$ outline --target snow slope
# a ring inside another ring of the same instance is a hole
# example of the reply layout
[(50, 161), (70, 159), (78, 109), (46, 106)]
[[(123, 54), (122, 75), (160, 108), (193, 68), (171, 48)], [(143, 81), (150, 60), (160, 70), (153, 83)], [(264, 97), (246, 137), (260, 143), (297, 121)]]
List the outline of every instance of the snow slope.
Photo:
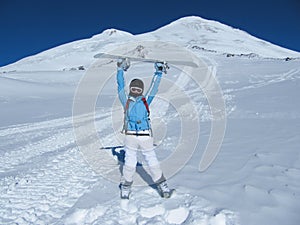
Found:
[[(189, 224), (282, 224), (297, 225), (299, 220), (300, 185), (299, 122), (300, 117), (298, 96), (299, 96), (300, 75), (299, 61), (288, 62), (275, 60), (261, 60), (217, 57), (218, 69), (217, 76), (227, 97), (227, 107), (234, 109), (229, 115), (225, 139), (218, 157), (207, 171), (199, 173), (198, 164), (210, 130), (209, 120), (205, 107), (199, 112), (203, 117), (199, 146), (193, 157), (181, 171), (169, 180), (170, 185), (178, 190), (173, 199), (166, 200), (160, 199), (155, 191), (150, 187), (135, 187), (129, 205), (120, 201), (117, 184), (108, 181), (93, 172), (83, 159), (74, 139), (70, 106), (72, 102), (72, 91), (83, 74), (76, 71), (39, 73), (14, 73), (1, 75), (1, 111), (0, 146), (1, 152), (0, 185), (0, 224)], [(99, 133), (107, 146), (120, 145), (111, 134), (111, 108), (106, 106), (116, 96), (111, 96), (107, 102), (98, 104), (96, 121)], [(157, 152), (161, 159), (167, 156), (175, 145), (176, 136), (169, 136), (164, 139)], [(8, 96), (3, 87), (16, 87), (18, 91), (15, 96)], [(62, 91), (67, 86), (71, 86), (63, 99), (66, 107), (62, 107), (60, 101), (52, 101), (63, 96)], [(177, 113), (171, 111), (174, 115), (166, 118), (166, 122), (172, 124), (172, 119)], [(201, 90), (193, 90), (194, 96), (201, 95)], [(40, 87), (47, 81), (49, 90)], [(41, 107), (36, 99), (42, 99), (44, 107)], [(159, 110), (154, 107), (152, 117)], [(9, 114), (4, 114), (3, 109), (9, 110)], [(28, 93), (35, 93), (30, 97), (26, 97)], [(199, 105), (206, 103), (199, 99)], [(56, 109), (49, 112), (49, 108)], [(36, 110), (33, 116), (32, 109)]]
[[(200, 117), (200, 138), (195, 153), (182, 170), (169, 179), (169, 185), (177, 190), (172, 199), (161, 199), (153, 188), (136, 186), (129, 202), (120, 200), (118, 184), (107, 180), (98, 174), (85, 162), (75, 140), (72, 122), (72, 105), (76, 88), (86, 71), (61, 71), (66, 62), (61, 64), (59, 49), (72, 48), (74, 42), (29, 58), (1, 69), (6, 71), (10, 68), (17, 71), (0, 74), (0, 224), (152, 224), (227, 225), (240, 224), (244, 225), (271, 224), (297, 225), (300, 220), (300, 155), (299, 151), (300, 135), (300, 104), (298, 100), (300, 81), (300, 59), (288, 61), (273, 59), (238, 57), (225, 57), (221, 54), (206, 51), (206, 57), (213, 61), (216, 68), (216, 77), (222, 89), (226, 105), (227, 125), (225, 137), (219, 154), (209, 169), (201, 173), (198, 169), (201, 156), (209, 138), (211, 123), (209, 106), (202, 91), (194, 82), (175, 70), (168, 74), (168, 78), (182, 85), (183, 89), (196, 104)], [(111, 106), (116, 99), (115, 92), (115, 80), (111, 79), (96, 105), (96, 113), (95, 122), (99, 136), (107, 148), (122, 145), (112, 129)], [(177, 131), (178, 113), (170, 107), (165, 107), (164, 102), (157, 98), (153, 102), (151, 113), (154, 122), (164, 114), (164, 119), (157, 121), (167, 124), (166, 136), (161, 140), (156, 135), (157, 153), (160, 160), (164, 160), (171, 154), (177, 143), (180, 135)], [(105, 49), (116, 45), (107, 33), (100, 35), (94, 43)], [(112, 35), (120, 36), (122, 41), (132, 38), (130, 34), (112, 31)], [(121, 149), (109, 149), (99, 149), (99, 155), (106, 151), (116, 154), (121, 153)], [(130, 69), (138, 74), (145, 73), (145, 68), (137, 66)], [(89, 44), (89, 40), (79, 41), (81, 47)], [(204, 54), (203, 50), (193, 49), (200, 56)], [(140, 176), (147, 176), (143, 171), (138, 171)], [(70, 61), (70, 66), (79, 65), (74, 62)], [(39, 62), (33, 61), (37, 57), (41, 57)], [(86, 51), (87, 58), (92, 52)], [(71, 59), (78, 57), (75, 52)], [(162, 132), (154, 129), (154, 134)], [(133, 38), (146, 38), (142, 35)], [(116, 159), (115, 166), (120, 167)], [(38, 71), (42, 68), (49, 71)], [(45, 58), (50, 59), (43, 64)], [(153, 71), (147, 67), (148, 73)], [(188, 48), (192, 46), (182, 44)], [(27, 69), (32, 71), (20, 71)]]

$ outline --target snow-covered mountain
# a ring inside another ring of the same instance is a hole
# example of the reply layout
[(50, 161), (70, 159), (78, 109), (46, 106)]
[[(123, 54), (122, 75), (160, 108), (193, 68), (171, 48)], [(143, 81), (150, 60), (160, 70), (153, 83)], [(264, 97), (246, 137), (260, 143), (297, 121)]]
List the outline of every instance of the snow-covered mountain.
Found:
[(87, 68), (94, 61), (93, 56), (97, 53), (106, 49), (111, 49), (123, 43), (140, 40), (144, 41), (149, 40), (155, 40), (175, 43), (188, 48), (198, 54), (206, 55), (211, 53), (216, 54), (223, 54), (228, 56), (237, 55), (241, 55), (274, 58), (300, 58), (300, 53), (289, 50), (275, 45), (260, 39), (254, 37), (245, 32), (220, 23), (215, 21), (203, 19), (199, 17), (192, 16), (179, 19), (155, 31), (139, 35), (135, 35), (122, 31), (114, 29), (109, 29), (104, 31), (100, 34), (94, 36), (89, 39), (80, 40), (65, 44), (40, 53), (36, 55), (25, 58), (15, 63), (0, 68), (0, 71), (8, 71), (19, 70), (27, 71), (60, 70), (64, 70), (83, 68)]
[(233, 28), (227, 25), (225, 25), (216, 21), (208, 20), (197, 17), (185, 17), (174, 22), (151, 33), (145, 34), (146, 38), (153, 36), (159, 40), (168, 41), (172, 41), (185, 46), (196, 49), (210, 51), (220, 54), (235, 54), (239, 55), (242, 54), (246, 55), (253, 54), (262, 57), (280, 58), (291, 57), (299, 57), (300, 53), (289, 50), (275, 45), (263, 40), (257, 38), (241, 30)]

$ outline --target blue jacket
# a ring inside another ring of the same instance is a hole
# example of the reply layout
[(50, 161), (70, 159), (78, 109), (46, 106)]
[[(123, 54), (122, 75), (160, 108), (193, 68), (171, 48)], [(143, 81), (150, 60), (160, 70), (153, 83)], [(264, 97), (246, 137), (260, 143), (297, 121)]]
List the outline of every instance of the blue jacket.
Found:
[(140, 96), (136, 98), (127, 95), (125, 91), (124, 71), (122, 69), (118, 69), (117, 75), (118, 93), (119, 98), (124, 109), (125, 110), (126, 105), (128, 98), (130, 99), (128, 107), (124, 120), (124, 127), (125, 131), (138, 131), (147, 130), (151, 129), (151, 126), (148, 113), (145, 105), (141, 98), (145, 97), (146, 100), (149, 106), (153, 100), (158, 90), (158, 87), (160, 83), (162, 74), (161, 72), (155, 72), (149, 89), (146, 93), (145, 96)]

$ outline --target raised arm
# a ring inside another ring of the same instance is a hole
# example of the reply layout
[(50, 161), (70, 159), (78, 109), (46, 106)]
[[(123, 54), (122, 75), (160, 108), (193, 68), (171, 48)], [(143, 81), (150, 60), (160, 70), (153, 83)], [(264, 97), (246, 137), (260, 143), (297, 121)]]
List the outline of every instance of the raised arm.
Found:
[(125, 107), (127, 99), (127, 96), (125, 90), (125, 85), (124, 74), (124, 70), (120, 68), (118, 68), (117, 73), (117, 77), (118, 93), (119, 99), (121, 103), (123, 106), (124, 107)]
[(127, 97), (129, 96), (126, 95), (125, 88), (124, 71), (128, 71), (127, 70), (130, 66), (130, 62), (128, 59), (124, 58), (125, 59), (119, 59), (117, 62), (117, 76), (118, 94), (121, 104), (125, 107), (127, 101)]
[(156, 71), (154, 74), (149, 90), (147, 92), (146, 97), (148, 105), (150, 105), (158, 91), (158, 89), (161, 79), (163, 73), (167, 73), (167, 69), (169, 68), (167, 64), (166, 63), (162, 63), (158, 62), (154, 64)]
[(162, 72), (155, 72), (153, 77), (152, 80), (150, 87), (146, 94), (146, 97), (148, 105), (150, 105), (158, 91), (158, 88), (161, 80), (162, 74)]

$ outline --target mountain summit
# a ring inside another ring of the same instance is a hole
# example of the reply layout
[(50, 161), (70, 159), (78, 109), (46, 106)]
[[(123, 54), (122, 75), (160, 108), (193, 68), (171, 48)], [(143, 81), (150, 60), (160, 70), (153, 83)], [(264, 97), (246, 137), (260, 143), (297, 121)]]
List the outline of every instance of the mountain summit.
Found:
[(160, 40), (167, 41), (171, 41), (182, 44), (188, 47), (193, 47), (198, 49), (202, 49), (223, 54), (254, 54), (263, 57), (276, 58), (295, 57), (299, 57), (300, 53), (283, 48), (257, 38), (243, 31), (215, 21), (203, 19), (202, 17), (190, 16), (179, 19), (155, 31), (144, 36), (151, 35)]

